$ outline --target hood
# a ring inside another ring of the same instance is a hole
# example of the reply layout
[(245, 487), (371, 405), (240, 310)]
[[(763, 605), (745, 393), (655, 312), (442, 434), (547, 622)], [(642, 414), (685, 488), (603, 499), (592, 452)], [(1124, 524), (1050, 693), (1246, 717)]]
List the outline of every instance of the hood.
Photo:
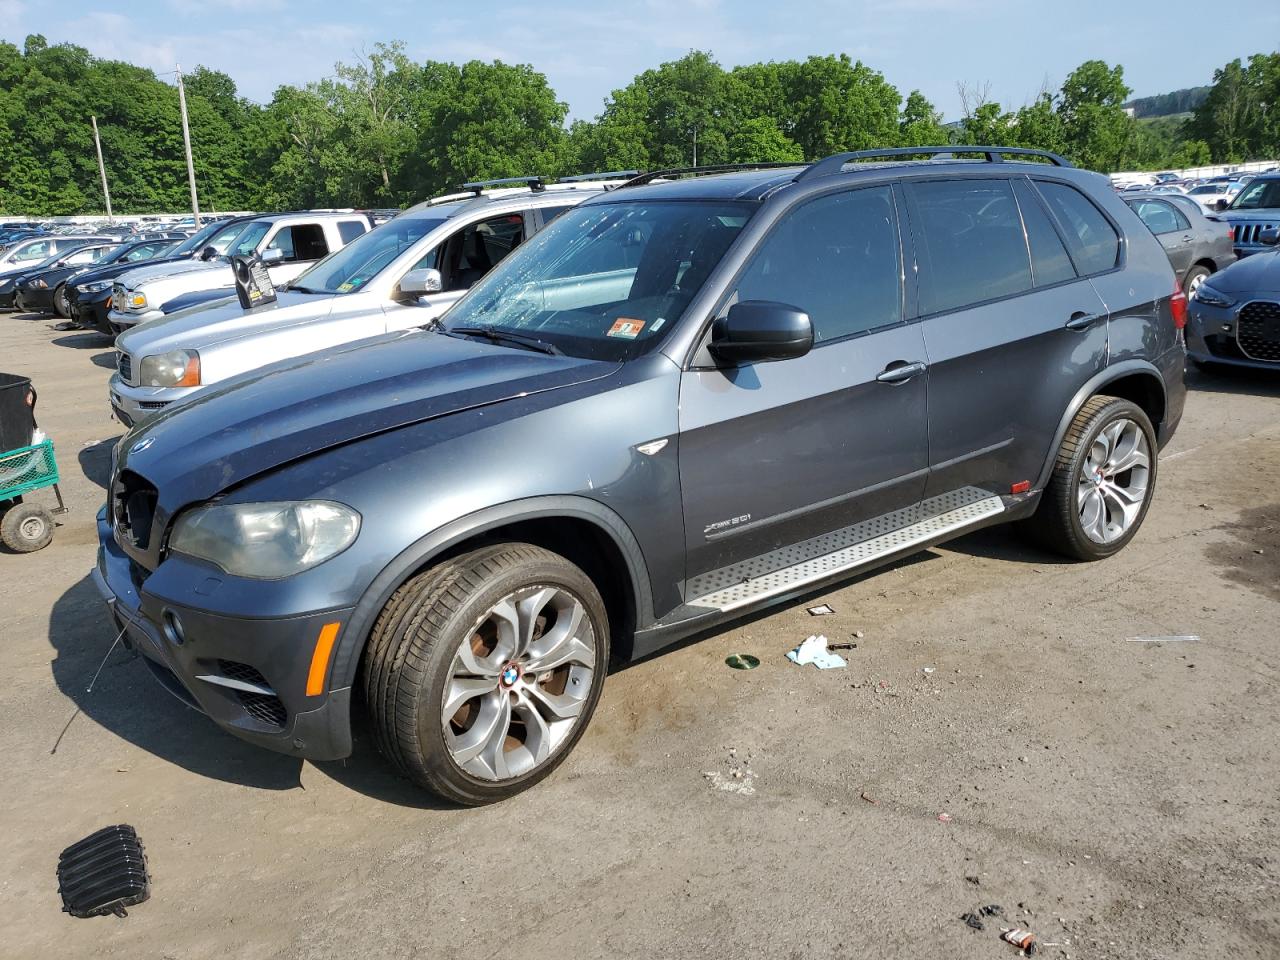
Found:
[(174, 257), (158, 258), (139, 262), (119, 263), (92, 268), (78, 279), (77, 283), (85, 283), (106, 280), (113, 280), (124, 273), (148, 267), (186, 262), (190, 257), (185, 255), (181, 257)]
[(57, 284), (67, 280), (75, 278), (78, 283), (78, 277), (88, 269), (85, 265), (71, 265), (67, 266), (56, 267), (30, 273), (23, 279), (26, 284), (38, 278), (43, 279), (49, 287), (53, 287)]
[(1232, 223), (1243, 222), (1255, 222), (1260, 221), (1276, 223), (1280, 223), (1280, 208), (1269, 207), (1265, 208), (1239, 209), (1228, 209), (1217, 212), (1217, 217)]
[(616, 363), (548, 355), (421, 331), (380, 336), (326, 352), (284, 361), (240, 375), (175, 406), (120, 441), (118, 466), (140, 473), (159, 489), (159, 508), (169, 515), (186, 504), (207, 499), (232, 486), (290, 462), (354, 440), (485, 405), (605, 377), (621, 366)]
[(120, 335), (115, 342), (119, 350), (136, 356), (154, 355), (176, 349), (198, 349), (274, 328), (308, 320), (316, 320), (328, 315), (332, 307), (334, 296), (321, 296), (280, 289), (276, 305), (245, 312), (232, 290), (229, 302), (223, 294), (221, 299), (148, 321)]
[(116, 278), (130, 289), (135, 289), (141, 284), (186, 274), (203, 272), (220, 269), (229, 270), (228, 264), (222, 260), (206, 261), (186, 259), (164, 262), (148, 263), (134, 268)]
[(1280, 293), (1280, 251), (1268, 251), (1243, 258), (1215, 273), (1207, 279), (1208, 285), (1224, 293), (1243, 296), (1267, 293)]

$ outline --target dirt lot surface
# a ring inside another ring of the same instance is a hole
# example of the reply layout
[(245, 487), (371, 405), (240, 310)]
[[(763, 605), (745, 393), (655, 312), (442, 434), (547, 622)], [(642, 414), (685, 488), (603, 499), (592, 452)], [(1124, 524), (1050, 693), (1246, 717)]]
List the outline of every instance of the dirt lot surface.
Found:
[[(70, 511), (50, 548), (27, 557), (0, 553), (0, 748), (5, 768), (0, 784), (0, 956), (18, 958), (516, 957), (531, 958), (1014, 958), (999, 929), (1014, 924), (1036, 931), (1049, 958), (1280, 958), (1280, 377), (1193, 375), (1186, 420), (1162, 459), (1156, 499), (1139, 537), (1121, 556), (1097, 565), (1070, 564), (1025, 547), (1007, 528), (985, 531), (615, 673), (585, 739), (554, 778), (511, 802), (480, 810), (439, 809), (390, 773), (363, 735), (350, 762), (313, 765), (260, 751), (225, 734), (160, 690), (127, 651), (115, 651), (90, 694), (85, 689), (114, 638), (89, 577), (110, 446), (121, 431), (106, 411), (110, 345), (96, 334), (56, 332), (46, 319), (0, 316), (0, 369), (35, 377), (41, 425), (55, 438)], [(135, 825), (146, 843), (155, 886), (152, 900), (122, 919), (75, 920), (61, 914), (53, 873), (59, 850), (95, 829), (120, 821)], [(860, 632), (847, 669), (824, 672), (787, 663), (784, 652), (817, 630), (838, 641)], [(1001, 904), (1007, 919), (971, 931), (959, 916), (984, 904)], [(734, 651), (758, 655), (761, 668), (741, 673), (723, 665)], [(1198, 642), (1128, 642), (1131, 636), (1185, 634)], [(837, 612), (815, 620), (803, 608), (823, 600)]]

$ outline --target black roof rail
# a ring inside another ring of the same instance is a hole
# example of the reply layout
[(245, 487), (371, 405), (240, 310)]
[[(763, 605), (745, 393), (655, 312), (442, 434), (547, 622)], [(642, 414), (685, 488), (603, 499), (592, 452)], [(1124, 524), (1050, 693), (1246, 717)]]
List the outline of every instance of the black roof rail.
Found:
[(906, 147), (862, 150), (835, 154), (811, 165), (796, 178), (798, 182), (809, 179), (840, 173), (847, 164), (853, 161), (926, 155), (937, 157), (953, 157), (957, 154), (983, 154), (986, 162), (1001, 163), (1004, 156), (1017, 156), (1038, 157), (1050, 160), (1055, 166), (1068, 167), (1074, 166), (1060, 155), (1048, 151), (1026, 148), (977, 145), (948, 145), (941, 146)]
[(504, 186), (522, 185), (527, 186), (534, 192), (539, 192), (545, 189), (545, 178), (540, 175), (535, 176), (515, 177), (469, 182), (462, 185), (463, 190), (469, 191), (480, 197), (485, 189)]
[(630, 180), (641, 175), (643, 171), (633, 170), (624, 170), (622, 171), (613, 171), (581, 174), (557, 178), (556, 183), (571, 183), (608, 180)]
[(666, 169), (643, 173), (626, 181), (619, 189), (647, 184), (656, 179), (686, 175), (709, 175), (729, 172), (781, 168), (792, 168), (805, 166), (802, 162), (759, 162), (757, 163), (737, 163)]

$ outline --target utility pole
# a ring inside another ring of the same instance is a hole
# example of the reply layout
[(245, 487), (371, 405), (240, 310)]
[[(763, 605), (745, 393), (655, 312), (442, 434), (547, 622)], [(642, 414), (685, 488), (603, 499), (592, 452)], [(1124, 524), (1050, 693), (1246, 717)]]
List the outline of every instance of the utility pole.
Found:
[(695, 169), (698, 165), (697, 158), (697, 137), (698, 129), (695, 125), (692, 129), (693, 137), (693, 161), (692, 165)]
[(175, 65), (176, 80), (180, 104), (182, 129), (183, 135), (194, 225), (198, 230), (201, 225), (190, 139), (186, 100), (180, 65)]
[(106, 175), (98, 128), (96, 122), (96, 116), (91, 115), (91, 120), (102, 187), (105, 201), (107, 218), (109, 223), (114, 223), (111, 202)]

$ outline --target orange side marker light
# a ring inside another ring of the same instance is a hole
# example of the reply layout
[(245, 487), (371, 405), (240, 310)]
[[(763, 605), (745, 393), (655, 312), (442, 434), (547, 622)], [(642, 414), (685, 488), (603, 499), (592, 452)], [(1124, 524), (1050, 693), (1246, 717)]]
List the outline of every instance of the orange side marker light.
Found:
[(340, 626), (336, 621), (324, 625), (321, 630), (314, 650), (307, 681), (306, 690), (306, 696), (316, 696), (323, 693), (326, 676), (333, 648)]

